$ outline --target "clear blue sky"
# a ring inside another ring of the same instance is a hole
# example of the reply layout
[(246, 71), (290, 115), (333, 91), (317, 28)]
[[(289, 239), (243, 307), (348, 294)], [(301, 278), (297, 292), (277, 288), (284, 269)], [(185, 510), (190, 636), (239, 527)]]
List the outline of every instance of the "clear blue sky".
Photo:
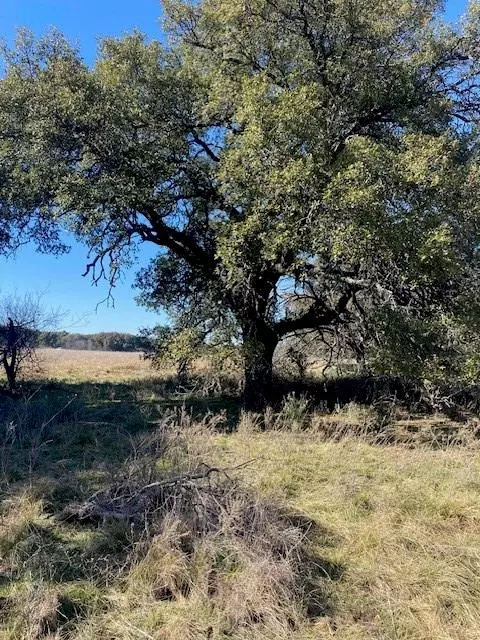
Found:
[[(136, 332), (139, 327), (152, 325), (163, 319), (136, 306), (134, 299), (135, 293), (131, 287), (136, 270), (154, 254), (148, 247), (142, 249), (136, 267), (125, 274), (124, 281), (117, 286), (114, 293), (115, 309), (102, 303), (96, 311), (96, 305), (105, 298), (108, 290), (104, 283), (94, 288), (88, 278), (82, 278), (86, 255), (85, 247), (74, 245), (70, 253), (57, 259), (51, 256), (36, 254), (32, 247), (25, 248), (12, 260), (0, 259), (0, 295), (10, 292), (42, 291), (46, 306), (60, 307), (71, 315), (64, 321), (65, 329), (82, 332), (110, 331), (114, 330)], [(40, 35), (53, 26), (57, 27), (79, 46), (85, 59), (90, 63), (94, 62), (98, 39), (108, 35), (120, 35), (138, 28), (152, 37), (162, 37), (160, 21), (161, 5), (157, 0), (55, 0), (0, 0), (0, 37), (12, 43), (17, 28), (25, 26)], [(450, 19), (455, 19), (465, 10), (466, 0), (448, 0), (447, 13)]]
[[(62, 322), (67, 330), (82, 332), (111, 331), (123, 331), (136, 332), (141, 326), (152, 326), (163, 319), (157, 315), (150, 313), (134, 304), (135, 291), (131, 287), (137, 267), (146, 264), (155, 251), (147, 247), (142, 249), (137, 266), (125, 274), (124, 281), (114, 289), (115, 308), (102, 304), (98, 305), (106, 296), (109, 290), (105, 282), (93, 287), (90, 279), (82, 277), (86, 261), (86, 249), (76, 243), (69, 254), (59, 258), (37, 254), (33, 247), (24, 247), (13, 260), (0, 259), (0, 295), (13, 291), (41, 291), (46, 306), (59, 307), (69, 314)], [(159, 0), (139, 0), (135, 3), (128, 0), (0, 0), (0, 37), (12, 43), (19, 27), (25, 26), (40, 35), (53, 26), (57, 27), (79, 46), (86, 61), (90, 63), (94, 61), (99, 37), (110, 35), (121, 35), (138, 28), (152, 37), (161, 37), (161, 6)]]

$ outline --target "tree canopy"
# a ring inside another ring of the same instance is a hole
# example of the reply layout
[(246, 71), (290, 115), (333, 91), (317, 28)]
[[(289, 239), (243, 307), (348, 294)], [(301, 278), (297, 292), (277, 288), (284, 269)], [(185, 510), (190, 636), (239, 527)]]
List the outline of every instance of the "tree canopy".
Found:
[(474, 1), (459, 28), (442, 21), (442, 2), (429, 0), (206, 0), (190, 3), (165, 1), (169, 42), (147, 41), (140, 33), (103, 41), (95, 67), (90, 68), (59, 34), (51, 34), (37, 42), (25, 32), (7, 56), (7, 68), (0, 87), (1, 165), (7, 215), (67, 226), (91, 246), (90, 271), (98, 278), (107, 270), (113, 280), (140, 240), (158, 245), (160, 254), (140, 277), (144, 301), (204, 327), (235, 324), (241, 334), (245, 357), (246, 391), (252, 402), (263, 398), (271, 378), (273, 352), (280, 339), (295, 332), (315, 330), (325, 337), (340, 330), (362, 358), (374, 346), (379, 360), (406, 335), (404, 353), (423, 363), (426, 352), (422, 345), (437, 327), (460, 323), (459, 333), (476, 332), (478, 320), (478, 267), (480, 180), (478, 124), (480, 107), (480, 5)]

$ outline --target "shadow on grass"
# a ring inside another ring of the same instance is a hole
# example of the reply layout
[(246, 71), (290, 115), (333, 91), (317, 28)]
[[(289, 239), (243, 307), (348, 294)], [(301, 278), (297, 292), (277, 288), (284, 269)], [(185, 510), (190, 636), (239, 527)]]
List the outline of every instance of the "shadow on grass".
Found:
[[(131, 545), (129, 527), (117, 522), (104, 522), (96, 526), (65, 523), (58, 518), (68, 505), (80, 503), (114, 481), (135, 452), (135, 442), (152, 434), (166, 412), (183, 407), (200, 419), (207, 414), (226, 414), (220, 428), (230, 432), (238, 422), (241, 404), (234, 392), (201, 397), (192, 389), (180, 388), (176, 380), (152, 381), (125, 383), (72, 383), (48, 382), (24, 387), (24, 398), (0, 398), (0, 496), (13, 503), (26, 491), (32, 499), (41, 501), (43, 510), (39, 519), (26, 520), (21, 531), (16, 531), (14, 545), (4, 554), (12, 565), (0, 570), (0, 589), (8, 593), (10, 587), (25, 579), (57, 585), (91, 579), (102, 583), (102, 577), (118, 573), (126, 561)], [(302, 577), (308, 618), (316, 618), (329, 614), (332, 609), (328, 583), (342, 579), (344, 567), (312, 554), (304, 559), (309, 574)], [(289, 520), (322, 547), (335, 546), (333, 535), (303, 515), (289, 514)]]
[(121, 465), (132, 452), (132, 440), (155, 429), (167, 413), (182, 408), (200, 419), (207, 415), (224, 413), (224, 430), (232, 430), (238, 419), (240, 404), (237, 398), (222, 393), (209, 397), (196, 396), (194, 388), (185, 390), (173, 379), (163, 381), (153, 380), (128, 383), (71, 383), (51, 381), (25, 386), (21, 397), (0, 396), (0, 481), (9, 482), (49, 477), (57, 479), (73, 472), (84, 472)]
[[(211, 393), (202, 377), (193, 378), (186, 387), (172, 377), (119, 383), (109, 382), (83, 382), (71, 383), (54, 381), (25, 385), (22, 397), (14, 399), (0, 395), (0, 486), (15, 482), (38, 484), (37, 480), (42, 480), (43, 485), (60, 484), (60, 489), (47, 491), (48, 498), (55, 504), (82, 497), (101, 484), (103, 475), (113, 468), (119, 468), (131, 454), (134, 440), (150, 434), (169, 412), (182, 410), (199, 420), (207, 416), (217, 416), (216, 428), (225, 432), (233, 432), (238, 424), (242, 405), (237, 382), (224, 379), (218, 391)], [(309, 397), (312, 407), (328, 411), (351, 402), (368, 405), (385, 396), (410, 406), (420, 401), (418, 386), (396, 378), (378, 378), (348, 378), (326, 381), (311, 379), (303, 381), (279, 379), (275, 381), (272, 407), (280, 408), (284, 399), (292, 394)]]
[(350, 377), (341, 377), (323, 380), (316, 378), (295, 379), (278, 377), (275, 382), (274, 396), (271, 402), (276, 405), (289, 395), (304, 396), (309, 398), (314, 406), (330, 412), (337, 408), (353, 403), (369, 406), (381, 399), (395, 399), (401, 406), (421, 408), (422, 394), (420, 385), (414, 381), (410, 381), (394, 376), (352, 376)]
[[(238, 424), (242, 405), (237, 381), (224, 378), (213, 392), (205, 378), (197, 375), (184, 386), (174, 377), (144, 379), (127, 382), (70, 382), (47, 381), (24, 385), (22, 397), (0, 396), (0, 486), (15, 482), (62, 481), (62, 486), (53, 502), (64, 502), (99, 484), (103, 472), (122, 465), (131, 454), (133, 441), (152, 432), (170, 412), (183, 410), (200, 421), (206, 416), (219, 417), (215, 424), (219, 431), (233, 432)], [(418, 385), (398, 378), (384, 376), (342, 378), (326, 381), (316, 379), (298, 380), (276, 378), (270, 405), (278, 410), (286, 397), (292, 395), (309, 397), (311, 408), (328, 412), (353, 402), (369, 406), (386, 397), (406, 407), (421, 406), (421, 392)]]
[(342, 564), (332, 561), (313, 552), (314, 548), (333, 549), (340, 543), (339, 536), (325, 526), (315, 521), (303, 513), (290, 512), (287, 515), (288, 521), (295, 527), (301, 530), (309, 542), (308, 552), (302, 559), (302, 563), (305, 568), (305, 572), (302, 577), (305, 596), (306, 614), (311, 621), (333, 614), (335, 609), (332, 597), (332, 584), (342, 579), (347, 568)]

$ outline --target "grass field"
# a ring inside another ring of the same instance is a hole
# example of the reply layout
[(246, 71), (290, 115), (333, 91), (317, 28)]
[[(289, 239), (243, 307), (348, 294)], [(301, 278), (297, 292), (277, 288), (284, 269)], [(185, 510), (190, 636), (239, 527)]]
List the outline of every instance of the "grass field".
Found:
[[(456, 426), (459, 433), (471, 435), (453, 440), (417, 437), (419, 431), (444, 433), (444, 417), (405, 419), (388, 427), (388, 438), (368, 432), (368, 410), (351, 406), (327, 415), (310, 412), (301, 401), (287, 400), (282, 411), (261, 417), (241, 413), (234, 398), (178, 394), (167, 379), (153, 372), (134, 354), (44, 351), (44, 380), (35, 379), (25, 400), (4, 401), (1, 408), (3, 435), (0, 457), (2, 499), (0, 529), (0, 639), (141, 640), (259, 639), (268, 638), (360, 640), (475, 640), (480, 638), (480, 457), (473, 422)], [(413, 433), (412, 439), (391, 438), (392, 433)], [(145, 487), (161, 491), (151, 498)]]
[(73, 382), (119, 382), (152, 377), (152, 370), (148, 362), (141, 358), (141, 354), (129, 352), (108, 352), (77, 350), (51, 349), (39, 349), (38, 353), (40, 370), (34, 374), (36, 378), (51, 378)]

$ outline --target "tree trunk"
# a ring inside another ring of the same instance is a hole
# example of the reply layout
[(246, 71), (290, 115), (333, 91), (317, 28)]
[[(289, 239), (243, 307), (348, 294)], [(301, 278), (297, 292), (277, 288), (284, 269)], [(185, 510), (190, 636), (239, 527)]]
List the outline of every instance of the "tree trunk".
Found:
[(245, 365), (244, 370), (244, 399), (245, 407), (249, 410), (255, 411), (263, 409), (269, 402), (272, 396), (273, 355), (278, 342), (278, 335), (263, 321), (254, 320), (243, 324), (243, 337)]
[[(15, 391), (16, 383), (16, 377), (15, 358), (12, 358), (9, 362), (8, 359), (4, 359), (3, 364), (7, 379), (8, 390), (11, 394)], [(16, 354), (13, 355), (16, 356)]]
[(17, 346), (18, 338), (14, 323), (12, 319), (8, 317), (8, 324), (6, 344), (4, 348), (2, 362), (7, 379), (8, 389), (10, 393), (14, 392), (16, 384), (16, 378), (17, 370), (16, 366), (17, 362), (18, 350)]

